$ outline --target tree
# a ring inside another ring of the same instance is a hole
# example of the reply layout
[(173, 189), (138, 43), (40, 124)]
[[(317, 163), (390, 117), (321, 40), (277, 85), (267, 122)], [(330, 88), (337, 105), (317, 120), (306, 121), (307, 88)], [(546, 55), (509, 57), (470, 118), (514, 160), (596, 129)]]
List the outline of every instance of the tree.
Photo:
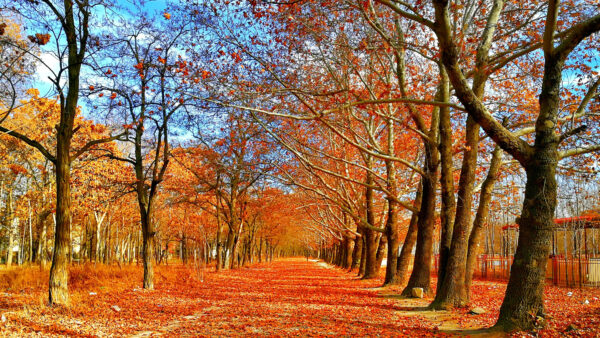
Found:
[(81, 69), (84, 63), (90, 31), (91, 8), (95, 5), (88, 1), (74, 2), (70, 0), (59, 1), (43, 0), (44, 7), (32, 2), (20, 4), (17, 9), (22, 16), (33, 22), (38, 22), (40, 17), (46, 19), (39, 27), (47, 30), (51, 33), (37, 33), (29, 38), (32, 42), (42, 46), (47, 44), (53, 36), (56, 41), (54, 53), (59, 61), (59, 69), (54, 69), (44, 64), (53, 74), (51, 81), (58, 95), (60, 108), (60, 121), (56, 129), (56, 150), (54, 154), (47, 148), (27, 135), (0, 126), (0, 131), (17, 138), (38, 150), (54, 164), (56, 180), (56, 226), (53, 255), (49, 281), (49, 304), (68, 304), (67, 256), (69, 251), (71, 206), (71, 190), (70, 173), (72, 161), (96, 145), (116, 139), (118, 135), (90, 141), (72, 154), (72, 139), (78, 128), (75, 124), (78, 108)]
[[(138, 8), (132, 15), (138, 19), (132, 23), (129, 18), (116, 18), (112, 24), (119, 29), (106, 34), (106, 39), (97, 45), (98, 53), (93, 66), (99, 78), (103, 77), (107, 80), (89, 84), (89, 94), (95, 107), (101, 107), (106, 113), (107, 121), (115, 117), (126, 130), (127, 136), (122, 140), (133, 147), (131, 154), (109, 154), (111, 158), (125, 162), (133, 166), (136, 179), (134, 190), (137, 196), (142, 228), (144, 268), (143, 287), (147, 289), (154, 289), (153, 253), (156, 231), (152, 218), (156, 197), (170, 162), (172, 127), (177, 113), (184, 110), (191, 98), (186, 93), (190, 84), (186, 78), (191, 74), (196, 74), (190, 63), (184, 60), (178, 51), (190, 30), (189, 24), (183, 21), (175, 23), (167, 18), (163, 21), (164, 26), (160, 29), (152, 22), (152, 18)], [(118, 60), (112, 56), (120, 55)]]
[[(535, 126), (535, 143), (531, 145), (504, 128), (490, 113), (467, 82), (459, 66), (458, 51), (451, 34), (449, 14), (449, 3), (445, 1), (433, 1), (435, 12), (435, 31), (438, 38), (442, 60), (447, 70), (457, 96), (472, 117), (498, 145), (515, 158), (524, 167), (527, 177), (522, 213), (519, 221), (520, 229), (517, 250), (511, 270), (511, 275), (496, 327), (506, 330), (527, 329), (535, 327), (544, 316), (543, 290), (556, 204), (556, 168), (561, 155), (559, 148), (560, 143), (571, 136), (583, 131), (585, 127), (574, 128), (559, 134), (557, 125), (559, 116), (560, 88), (563, 66), (570, 53), (589, 36), (600, 30), (600, 15), (590, 16), (577, 22), (568, 27), (565, 34), (556, 35), (557, 23), (560, 12), (560, 5), (558, 1), (551, 1), (548, 6), (543, 31), (542, 47), (545, 61), (542, 88), (539, 98), (540, 107)], [(495, 1), (494, 8), (487, 21), (488, 28), (497, 24), (499, 10), (503, 5), (503, 1)], [(487, 40), (493, 35), (493, 31), (481, 37)]]

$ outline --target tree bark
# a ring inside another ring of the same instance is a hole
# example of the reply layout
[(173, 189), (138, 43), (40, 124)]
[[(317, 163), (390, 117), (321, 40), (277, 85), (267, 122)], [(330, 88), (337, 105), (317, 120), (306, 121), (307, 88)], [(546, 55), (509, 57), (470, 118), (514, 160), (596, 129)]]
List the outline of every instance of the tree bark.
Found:
[(434, 309), (447, 309), (453, 307), (463, 307), (467, 305), (468, 298), (465, 286), (466, 263), (468, 246), (468, 237), (470, 232), (471, 222), (471, 209), (476, 167), (479, 138), (479, 126), (470, 115), (467, 117), (466, 138), (466, 144), (459, 183), (459, 189), (450, 251), (443, 275), (442, 282), (437, 290), (435, 298), (430, 307)]
[[(354, 269), (358, 268), (361, 260), (363, 242), (362, 235), (360, 236), (355, 236), (354, 241), (354, 246), (352, 254), (352, 261), (350, 266), (350, 270), (354, 270)], [(361, 228), (357, 227), (357, 231), (360, 235), (360, 229)]]
[[(439, 290), (444, 278), (446, 271), (446, 267), (450, 253), (454, 224), (454, 220), (456, 208), (456, 204), (454, 192), (454, 173), (452, 147), (452, 128), (450, 115), (450, 111), (448, 107), (440, 107), (440, 146), (439, 144), (440, 151), (441, 175), (440, 180), (442, 205), (440, 214), (441, 222), (441, 233), (439, 251), (439, 263), (437, 289)], [(443, 102), (449, 102), (449, 81), (444, 68), (440, 64), (440, 76), (441, 82), (438, 91), (438, 101)]]
[(12, 263), (13, 252), (12, 248), (14, 245), (13, 241), (14, 241), (14, 225), (13, 219), (14, 221), (13, 204), (12, 200), (13, 198), (13, 191), (11, 187), (8, 192), (7, 200), (6, 205), (6, 222), (8, 229), (8, 243), (6, 261), (6, 267), (10, 267)]
[[(439, 155), (435, 144), (431, 142), (425, 142), (425, 175), (422, 176), (423, 189), (421, 206), (419, 212), (417, 223), (417, 235), (416, 248), (413, 269), (407, 285), (401, 295), (410, 297), (412, 288), (423, 288), (424, 294), (431, 295), (431, 270), (433, 243), (433, 235), (435, 216), (436, 192), (437, 174), (439, 163)], [(438, 110), (434, 109), (432, 120), (432, 128), (436, 131), (431, 133), (430, 137), (437, 135), (438, 118)], [(437, 140), (437, 137), (432, 138)]]
[[(410, 221), (402, 247), (400, 255), (397, 261), (397, 275), (396, 284), (400, 285), (405, 283), (407, 279), (408, 268), (410, 264), (413, 248), (414, 248), (417, 236), (418, 220), (418, 216), (419, 212), (413, 212)], [(422, 194), (422, 180), (421, 180), (415, 197), (414, 206), (419, 209), (421, 208)]]
[(387, 246), (388, 250), (387, 255), (386, 273), (384, 281), (384, 285), (396, 284), (398, 278), (397, 273), (399, 241), (397, 216), (398, 214), (398, 207), (396, 201), (392, 198), (388, 198), (388, 214), (386, 224), (386, 231), (385, 235), (387, 239)]
[(350, 236), (344, 236), (344, 260), (341, 268), (348, 269), (351, 267), (352, 262), (353, 240)]
[(361, 237), (362, 243), (362, 247), (360, 263), (359, 268), (358, 276), (363, 276), (365, 272), (366, 266), (367, 245), (366, 244), (366, 231), (365, 233), (363, 229), (363, 236)]
[(57, 130), (56, 156), (54, 161), (56, 181), (56, 225), (53, 258), (49, 278), (49, 304), (68, 304), (68, 284), (67, 257), (69, 249), (70, 233), (69, 223), (71, 215), (71, 190), (70, 173), (72, 160), (70, 155), (71, 143), (74, 131), (74, 121), (77, 114), (77, 108), (79, 95), (80, 71), (85, 56), (88, 34), (89, 4), (77, 3), (79, 20), (77, 28), (75, 21), (75, 12), (72, 1), (64, 0), (64, 7), (65, 14), (62, 23), (67, 43), (68, 57), (67, 62), (68, 86), (66, 98), (61, 95), (61, 103), (60, 120)]
[(533, 328), (544, 325), (545, 316), (543, 294), (547, 263), (551, 247), (552, 234), (554, 227), (554, 217), (557, 201), (556, 168), (559, 160), (558, 149), (560, 138), (555, 131), (558, 113), (560, 89), (564, 59), (551, 53), (546, 53), (543, 83), (539, 98), (540, 112), (536, 124), (536, 136), (533, 153), (525, 167), (527, 179), (522, 210), (519, 222), (519, 235), (517, 248), (511, 270), (509, 281), (496, 326), (508, 331)]
[[(71, 211), (70, 162), (69, 152), (72, 132), (72, 123), (70, 128), (66, 127), (61, 123), (58, 134), (56, 166), (56, 187), (57, 191), (56, 216), (56, 224), (52, 264), (50, 269), (49, 286), (49, 304), (68, 304), (69, 299), (68, 294), (68, 284), (67, 257), (69, 249), (70, 232), (69, 231), (69, 222)], [(73, 118), (75, 108), (73, 105)]]
[(143, 267), (144, 271), (143, 280), (143, 289), (154, 290), (154, 271), (153, 267), (154, 255), (153, 247), (154, 249), (155, 231), (154, 227), (149, 218), (150, 218), (148, 214), (145, 215), (147, 216), (142, 219), (142, 226), (143, 246), (142, 250), (143, 258)]
[[(376, 278), (378, 275), (377, 257), (376, 257), (378, 248), (377, 244), (378, 234), (374, 230), (365, 228), (364, 230), (365, 238), (365, 267), (363, 279), (369, 279)], [(366, 176), (366, 184), (368, 185), (365, 189), (366, 217), (367, 221), (370, 225), (375, 226), (375, 216), (373, 196), (374, 193), (373, 188), (369, 187), (373, 184), (373, 178), (372, 174), (368, 172)]]
[(485, 180), (482, 184), (477, 212), (474, 221), (472, 230), (469, 238), (465, 280), (465, 288), (467, 293), (467, 297), (470, 297), (470, 291), (473, 275), (477, 262), (477, 258), (480, 252), (480, 245), (484, 227), (486, 224), (489, 211), (490, 203), (494, 186), (497, 179), (497, 175), (501, 167), (502, 157), (502, 151), (500, 147), (496, 146), (493, 152), (489, 170)]

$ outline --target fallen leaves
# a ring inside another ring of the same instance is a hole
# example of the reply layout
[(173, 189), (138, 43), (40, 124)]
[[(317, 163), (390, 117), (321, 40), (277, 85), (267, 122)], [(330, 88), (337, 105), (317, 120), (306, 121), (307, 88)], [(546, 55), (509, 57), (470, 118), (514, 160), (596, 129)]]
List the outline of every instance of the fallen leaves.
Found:
[[(198, 272), (190, 267), (178, 265), (156, 266), (156, 291), (138, 290), (142, 272), (141, 266), (108, 267), (103, 265), (75, 266), (70, 268), (71, 307), (47, 307), (45, 301), (47, 271), (36, 268), (15, 269), (0, 276), (0, 304), (5, 321), (0, 321), (0, 331), (17, 334), (30, 334), (36, 332), (44, 336), (139, 335), (144, 334), (229, 336), (236, 335), (298, 335), (302, 336), (329, 335), (363, 336), (368, 335), (395, 336), (438, 336), (446, 334), (449, 327), (470, 329), (492, 326), (496, 318), (506, 284), (499, 282), (475, 281), (471, 305), (485, 307), (486, 313), (476, 316), (467, 314), (468, 309), (431, 314), (421, 311), (415, 311), (414, 307), (425, 306), (430, 300), (409, 300), (421, 303), (408, 306), (407, 300), (399, 299), (395, 288), (380, 288), (382, 279), (362, 281), (352, 273), (300, 259), (287, 259), (268, 264), (256, 264), (251, 267), (217, 273), (205, 271), (203, 283), (197, 278)], [(546, 295), (548, 312), (550, 316), (549, 327), (540, 333), (546, 336), (572, 335), (597, 336), (600, 313), (600, 290), (578, 290), (547, 287)], [(565, 332), (569, 324), (573, 324), (570, 331)]]

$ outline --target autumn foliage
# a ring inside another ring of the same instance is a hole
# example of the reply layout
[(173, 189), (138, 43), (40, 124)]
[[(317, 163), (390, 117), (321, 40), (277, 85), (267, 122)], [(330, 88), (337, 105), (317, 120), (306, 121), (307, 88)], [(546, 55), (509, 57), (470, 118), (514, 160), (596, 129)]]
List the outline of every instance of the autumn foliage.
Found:
[(600, 92), (600, 15), (597, 0), (508, 1), (449, 0), (247, 1), (232, 0), (180, 1), (159, 4), (113, 0), (66, 1), (0, 1), (0, 265), (0, 331), (15, 335), (346, 335), (421, 336), (455, 334), (598, 335), (600, 268), (599, 170)]

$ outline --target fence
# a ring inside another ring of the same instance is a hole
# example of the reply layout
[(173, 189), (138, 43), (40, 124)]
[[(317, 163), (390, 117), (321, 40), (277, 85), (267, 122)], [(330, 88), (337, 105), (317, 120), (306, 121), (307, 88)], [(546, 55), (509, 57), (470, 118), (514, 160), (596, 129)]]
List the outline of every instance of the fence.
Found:
[[(584, 256), (576, 257), (553, 256), (548, 259), (546, 273), (547, 283), (551, 283), (558, 286), (571, 287), (600, 287), (600, 257), (588, 257)], [(478, 257), (476, 266), (473, 277), (476, 279), (493, 280), (508, 280), (513, 259), (513, 256), (488, 255), (483, 254)], [(437, 272), (439, 265), (439, 255), (435, 256), (434, 272)]]

